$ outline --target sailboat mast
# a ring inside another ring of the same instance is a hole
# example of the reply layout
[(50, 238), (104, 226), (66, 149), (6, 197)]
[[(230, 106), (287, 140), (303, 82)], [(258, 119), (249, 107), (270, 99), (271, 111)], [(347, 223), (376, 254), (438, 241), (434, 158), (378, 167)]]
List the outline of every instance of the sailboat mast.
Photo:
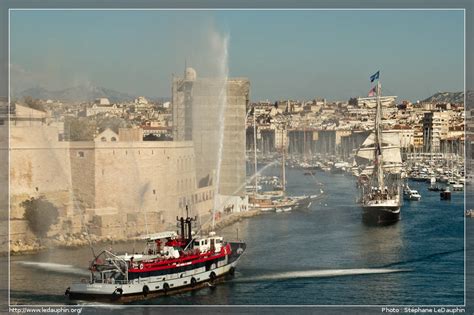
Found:
[(378, 186), (382, 191), (384, 188), (384, 179), (383, 166), (382, 143), (382, 108), (380, 96), (381, 92), (381, 86), (380, 81), (377, 83), (376, 96), (377, 94), (376, 102), (376, 106), (375, 129), (375, 160), (377, 171), (377, 176)]
[(255, 180), (255, 193), (257, 196), (258, 192), (258, 179), (257, 152), (257, 144), (256, 125), (256, 119), (255, 106), (254, 104), (253, 113), (253, 123), (254, 131), (253, 129), (254, 139), (254, 160)]
[(283, 124), (282, 131), (282, 153), (282, 191), (285, 192), (286, 188), (286, 178), (285, 163), (286, 165), (285, 156), (285, 142), (284, 140), (285, 128)]

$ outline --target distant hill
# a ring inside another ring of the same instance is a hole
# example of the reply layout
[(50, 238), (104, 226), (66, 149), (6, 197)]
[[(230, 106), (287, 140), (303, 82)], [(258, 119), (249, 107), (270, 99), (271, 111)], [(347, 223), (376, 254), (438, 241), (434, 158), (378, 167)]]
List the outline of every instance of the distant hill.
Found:
[[(463, 103), (464, 101), (464, 92), (439, 92), (435, 94), (422, 101), (422, 102), (433, 103)], [(468, 91), (468, 98), (472, 93), (472, 91)]]
[[(35, 99), (41, 99), (46, 100), (48, 99), (69, 102), (88, 102), (93, 101), (98, 98), (108, 98), (112, 103), (133, 101), (139, 95), (132, 95), (106, 88), (89, 85), (78, 85), (78, 86), (56, 91), (51, 91), (41, 87), (30, 88), (13, 95), (14, 98), (21, 98), (29, 96)], [(156, 101), (164, 101), (168, 100), (167, 98), (147, 97), (149, 100)]]

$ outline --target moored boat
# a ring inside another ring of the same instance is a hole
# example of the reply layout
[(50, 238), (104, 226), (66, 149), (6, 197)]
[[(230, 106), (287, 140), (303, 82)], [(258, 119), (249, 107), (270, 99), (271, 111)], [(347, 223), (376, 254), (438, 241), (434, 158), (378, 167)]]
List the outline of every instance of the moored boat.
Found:
[(449, 185), (444, 191), (440, 192), (440, 199), (443, 200), (451, 200), (451, 192), (449, 188)]

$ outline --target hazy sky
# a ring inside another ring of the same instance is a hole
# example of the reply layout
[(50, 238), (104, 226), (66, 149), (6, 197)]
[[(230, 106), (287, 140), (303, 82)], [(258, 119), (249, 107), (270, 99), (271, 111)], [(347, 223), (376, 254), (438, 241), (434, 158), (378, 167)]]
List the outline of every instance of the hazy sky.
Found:
[(211, 52), (209, 39), (212, 35), (228, 39), (228, 64), (230, 76), (249, 77), (251, 84), (251, 100), (324, 97), (333, 100), (366, 95), (370, 88), (369, 76), (380, 69), (384, 93), (411, 100), (422, 99), (439, 91), (462, 91), (464, 79), (464, 12), (451, 10), (330, 11), (326, 10), (296, 11), (87, 11), (44, 11), (11, 11), (10, 24), (12, 89), (21, 90), (35, 85), (51, 89), (61, 89), (80, 84), (91, 84), (133, 94), (153, 96), (171, 96), (171, 74), (183, 75), (185, 61), (196, 69), (198, 76), (213, 75), (213, 64), (218, 53)]

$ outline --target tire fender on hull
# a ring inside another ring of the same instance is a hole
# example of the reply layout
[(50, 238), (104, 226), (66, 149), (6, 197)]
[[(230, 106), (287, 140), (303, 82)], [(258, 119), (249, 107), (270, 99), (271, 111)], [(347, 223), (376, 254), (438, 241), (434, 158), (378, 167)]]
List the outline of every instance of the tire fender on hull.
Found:
[(216, 279), (216, 275), (214, 271), (210, 273), (209, 278), (212, 282), (213, 281)]
[(147, 297), (147, 296), (149, 292), (150, 291), (148, 286), (146, 285), (144, 286), (142, 291), (144, 296)]
[(170, 287), (168, 283), (164, 283), (163, 286), (163, 290), (165, 293), (165, 294), (169, 291)]

